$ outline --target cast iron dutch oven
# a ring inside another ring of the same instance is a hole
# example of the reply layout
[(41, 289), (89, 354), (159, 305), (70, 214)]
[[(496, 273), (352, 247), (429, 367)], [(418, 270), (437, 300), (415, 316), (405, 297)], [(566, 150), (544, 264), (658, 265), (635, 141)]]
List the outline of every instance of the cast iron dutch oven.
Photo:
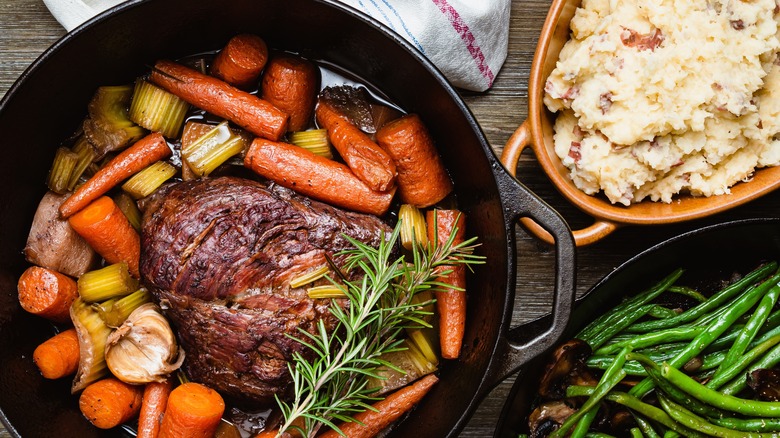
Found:
[[(459, 206), (468, 215), (467, 231), (478, 236), (487, 263), (477, 268), (469, 281), (469, 309), (464, 351), (460, 360), (441, 366), (441, 381), (412, 414), (393, 431), (398, 436), (453, 436), (463, 427), (481, 399), (497, 383), (558, 338), (567, 321), (574, 292), (574, 244), (568, 227), (556, 212), (522, 186), (503, 169), (466, 106), (435, 67), (400, 38), (374, 20), (336, 3), (324, 0), (134, 0), (103, 14), (61, 39), (35, 62), (0, 102), (0, 130), (3, 146), (0, 204), (2, 219), (0, 254), (0, 400), (2, 419), (13, 434), (25, 436), (107, 436), (117, 432), (102, 432), (88, 424), (78, 411), (76, 398), (69, 393), (70, 381), (43, 381), (30, 359), (35, 346), (53, 334), (52, 327), (20, 310), (16, 295), (16, 280), (27, 265), (21, 253), (36, 206), (44, 192), (46, 173), (58, 144), (75, 130), (85, 113), (88, 101), (98, 86), (130, 83), (159, 58), (176, 58), (195, 53), (219, 49), (232, 36), (242, 31), (260, 34), (272, 48), (288, 50), (341, 67), (380, 90), (407, 111), (418, 113), (432, 132), (455, 183)], [(554, 321), (547, 327), (541, 327), (521, 341), (508, 336), (515, 286), (515, 247), (513, 227), (520, 216), (531, 216), (557, 238)]]
[[(680, 266), (686, 270), (680, 280), (684, 284), (696, 284), (700, 281), (728, 279), (733, 272), (748, 272), (764, 261), (780, 260), (780, 218), (757, 218), (725, 222), (692, 230), (662, 242), (634, 256), (601, 280), (578, 300), (569, 325), (562, 339), (570, 339), (590, 322), (628, 296), (644, 290)], [(494, 436), (498, 438), (515, 438), (521, 433), (528, 433), (527, 418), (535, 398), (542, 371), (548, 359), (548, 354), (543, 354), (522, 366), (504, 406)], [(547, 316), (527, 325), (547, 325), (551, 317)]]

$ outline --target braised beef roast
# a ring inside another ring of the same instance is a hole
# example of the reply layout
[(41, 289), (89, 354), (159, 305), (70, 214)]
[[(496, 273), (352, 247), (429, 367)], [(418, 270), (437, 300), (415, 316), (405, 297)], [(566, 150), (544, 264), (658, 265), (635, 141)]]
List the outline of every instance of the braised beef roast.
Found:
[(334, 322), (328, 310), (331, 301), (309, 299), (304, 288), (290, 288), (289, 281), (326, 263), (325, 254), (331, 255), (351, 246), (343, 234), (376, 247), (383, 233), (389, 236), (390, 228), (374, 216), (349, 212), (300, 196), (286, 189), (239, 178), (221, 177), (174, 184), (165, 188), (147, 205), (143, 220), (141, 272), (144, 281), (162, 305), (176, 328), (186, 355), (184, 368), (190, 378), (235, 398), (261, 402), (269, 401), (273, 394), (283, 394), (289, 382), (287, 363), (293, 352), (305, 350), (300, 343), (288, 338), (287, 334), (298, 335), (298, 327), (313, 332), (318, 321), (323, 318), (330, 328)]

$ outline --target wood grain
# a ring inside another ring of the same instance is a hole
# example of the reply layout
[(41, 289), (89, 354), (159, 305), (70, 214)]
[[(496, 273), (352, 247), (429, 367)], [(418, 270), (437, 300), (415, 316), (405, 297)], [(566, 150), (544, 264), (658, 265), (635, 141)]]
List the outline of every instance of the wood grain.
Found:
[[(525, 118), (527, 110), (527, 81), (537, 38), (547, 12), (549, 0), (512, 0), (508, 57), (491, 90), (484, 93), (462, 92), (463, 98), (476, 117), (493, 148), (499, 156), (504, 143)], [(578, 250), (577, 295), (582, 295), (603, 276), (634, 255), (655, 244), (679, 233), (706, 225), (733, 219), (780, 215), (780, 192), (776, 192), (749, 204), (710, 218), (681, 224), (656, 227), (626, 227), (620, 229), (603, 241)], [(42, 52), (65, 33), (39, 0), (0, 0), (0, 95), (4, 94), (29, 64)], [(555, 249), (530, 237), (519, 226), (517, 230), (518, 277), (513, 324), (517, 325), (534, 319), (548, 312), (551, 305), (549, 295), (555, 275)], [(521, 159), (518, 170), (519, 180), (562, 214), (574, 228), (586, 226), (592, 221), (568, 203), (559, 195), (535, 162), (532, 153), (525, 153)], [(462, 437), (480, 437), (491, 436), (505, 398), (513, 382), (511, 378), (496, 387), (484, 401), (462, 433)], [(9, 437), (8, 432), (1, 430), (0, 438)]]

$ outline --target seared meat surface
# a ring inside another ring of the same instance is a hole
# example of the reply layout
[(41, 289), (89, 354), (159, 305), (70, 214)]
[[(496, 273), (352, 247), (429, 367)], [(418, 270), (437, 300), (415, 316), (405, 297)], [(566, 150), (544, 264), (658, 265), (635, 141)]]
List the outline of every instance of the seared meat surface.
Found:
[(298, 328), (314, 332), (318, 320), (323, 319), (330, 328), (335, 323), (327, 308), (331, 300), (309, 300), (305, 288), (290, 288), (289, 281), (326, 263), (325, 254), (331, 255), (350, 246), (343, 234), (377, 247), (383, 233), (389, 235), (390, 229), (375, 216), (348, 212), (295, 194), (287, 189), (238, 178), (222, 177), (174, 184), (164, 189), (147, 205), (143, 221), (141, 265), (142, 278), (163, 306), (177, 331), (186, 353), (185, 370), (192, 380), (204, 383), (223, 393), (236, 398), (262, 402), (269, 401), (274, 394), (283, 394), (289, 380), (286, 363), (294, 351), (304, 352), (305, 348), (285, 335), (298, 335)]

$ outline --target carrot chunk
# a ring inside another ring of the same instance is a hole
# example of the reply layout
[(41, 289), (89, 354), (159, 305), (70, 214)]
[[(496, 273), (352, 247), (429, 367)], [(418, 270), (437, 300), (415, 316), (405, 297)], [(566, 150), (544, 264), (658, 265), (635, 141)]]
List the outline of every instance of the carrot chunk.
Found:
[(179, 386), (173, 390), (169, 397), (158, 438), (212, 438), (219, 424), (225, 407), (224, 401), (220, 395), (212, 389), (198, 383), (190, 382)]
[[(435, 292), (437, 310), (439, 314), (441, 352), (444, 359), (455, 359), (459, 356), (465, 329), (466, 312), (465, 271), (465, 265), (455, 265), (444, 269), (452, 271), (448, 274), (440, 277), (437, 280), (455, 287), (447, 290), (439, 290)], [(429, 240), (440, 245), (449, 240), (451, 234), (455, 232), (453, 244), (458, 244), (463, 242), (465, 231), (465, 216), (458, 210), (437, 210), (427, 211), (426, 218)]]
[(122, 262), (127, 263), (130, 273), (139, 279), (140, 243), (140, 237), (120, 209), (110, 197), (103, 196), (90, 204), (69, 219), (70, 226), (99, 254), (108, 262), (112, 264)]
[[(372, 405), (377, 411), (367, 410), (353, 416), (356, 422), (344, 423), (338, 426), (346, 436), (352, 438), (372, 438), (404, 414), (412, 409), (428, 392), (439, 379), (434, 375), (430, 374), (408, 386), (401, 388), (384, 399)], [(340, 434), (334, 430), (330, 430), (318, 436), (321, 438), (340, 438)]]
[(49, 379), (58, 379), (75, 373), (78, 368), (79, 362), (79, 345), (78, 336), (75, 329), (71, 328), (58, 334), (39, 345), (33, 352), (33, 361), (39, 369), (43, 377)]
[(23, 272), (18, 282), (18, 294), (20, 303), (23, 309), (30, 313), (43, 317), (55, 322), (62, 323), (70, 320), (70, 306), (78, 296), (77, 283), (68, 276), (52, 270), (36, 266), (32, 266)]
[(142, 401), (143, 387), (127, 384), (115, 378), (111, 377), (93, 383), (86, 387), (79, 398), (79, 407), (84, 416), (95, 426), (102, 429), (110, 429), (130, 420), (139, 413)]
[(103, 195), (129, 177), (150, 165), (171, 156), (171, 151), (161, 133), (152, 133), (137, 142), (114, 158), (75, 191), (73, 195), (63, 202), (59, 208), (60, 215), (65, 220), (99, 197)]
[(240, 34), (231, 38), (215, 58), (211, 66), (210, 74), (238, 88), (249, 88), (256, 83), (268, 59), (268, 49), (266, 43), (258, 36), (250, 34)]
[(173, 387), (172, 381), (169, 379), (164, 382), (153, 382), (147, 383), (144, 389), (141, 407), (138, 422), (137, 438), (156, 438), (159, 433), (163, 416), (166, 408), (168, 399)]

